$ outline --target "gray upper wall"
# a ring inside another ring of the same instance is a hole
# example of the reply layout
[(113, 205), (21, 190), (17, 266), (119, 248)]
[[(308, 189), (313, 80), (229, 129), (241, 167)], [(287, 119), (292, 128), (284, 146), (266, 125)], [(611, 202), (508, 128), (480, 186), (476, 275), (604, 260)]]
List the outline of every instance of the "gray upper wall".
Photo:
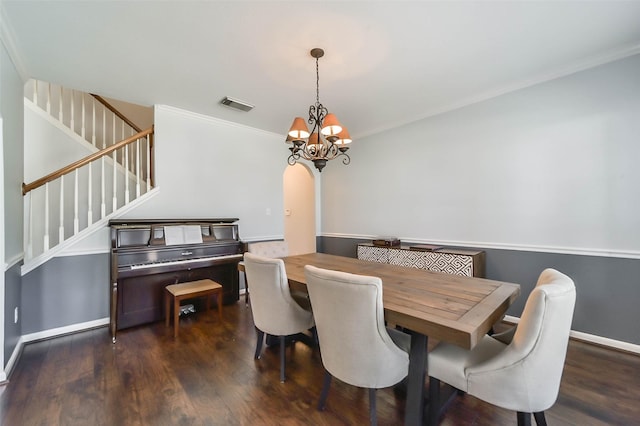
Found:
[(576, 252), (599, 255), (612, 253), (624, 257), (640, 258), (640, 169), (637, 165), (640, 154), (640, 54), (632, 57), (507, 94), (353, 142), (350, 166), (329, 163), (322, 175), (322, 235), (359, 237), (391, 234), (406, 239), (505, 248), (525, 248), (539, 251)]
[(241, 237), (256, 239), (282, 238), (283, 232), (283, 173), (287, 166), (286, 157), (288, 152), (281, 136), (167, 106), (156, 106), (155, 111), (155, 149), (156, 183), (161, 192), (149, 201), (127, 213), (126, 218), (182, 218), (239, 217)]

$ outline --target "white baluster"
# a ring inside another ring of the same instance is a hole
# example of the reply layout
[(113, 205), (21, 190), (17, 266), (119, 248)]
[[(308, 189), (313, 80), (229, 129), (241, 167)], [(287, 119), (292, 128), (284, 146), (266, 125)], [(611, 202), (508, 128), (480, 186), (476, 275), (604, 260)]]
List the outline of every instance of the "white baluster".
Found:
[(75, 127), (74, 120), (75, 116), (74, 111), (74, 103), (75, 93), (73, 89), (71, 89), (70, 92), (71, 99), (70, 100), (70, 128), (75, 134)]
[(51, 84), (49, 83), (47, 83), (47, 90), (46, 109), (47, 113), (50, 114), (51, 112)]
[(27, 203), (28, 219), (27, 228), (27, 232), (25, 237), (27, 250), (26, 251), (26, 256), (27, 260), (33, 258), (33, 207), (32, 209), (33, 203), (32, 197), (33, 191), (30, 191), (25, 198), (25, 203)]
[(124, 175), (125, 183), (125, 196), (124, 205), (128, 204), (129, 200), (129, 169), (128, 165), (129, 151), (129, 146), (131, 145), (125, 145), (124, 148), (124, 161), (123, 161), (125, 169)]
[(151, 157), (150, 140), (150, 135), (145, 136), (146, 144), (146, 148), (145, 152), (146, 158), (146, 179), (147, 187), (146, 192), (150, 191), (151, 187), (150, 170), (150, 161)]
[(103, 109), (102, 122), (103, 135), (102, 136), (102, 148), (104, 149), (106, 146), (106, 128), (107, 124), (106, 119), (106, 107), (103, 106), (102, 109)]
[(38, 103), (38, 80), (32, 80), (34, 81), (33, 88), (33, 102), (37, 107)]
[(44, 206), (45, 210), (44, 235), (44, 251), (47, 251), (49, 248), (49, 185), (48, 181), (45, 185), (45, 204)]
[(63, 120), (63, 88), (64, 87), (60, 86), (59, 106), (59, 120), (62, 124)]
[(102, 218), (103, 220), (106, 215), (106, 201), (105, 178), (105, 156), (101, 157), (101, 220)]
[(79, 231), (78, 205), (78, 169), (75, 169), (74, 174), (74, 235), (76, 235)]
[[(124, 169), (125, 167), (125, 182), (128, 182), (128, 168), (127, 164), (128, 158), (128, 145), (124, 147), (124, 154), (123, 152), (124, 157), (122, 158)], [(121, 141), (125, 139), (125, 125), (124, 121), (120, 120), (121, 126), (121, 137), (119, 141)], [(125, 204), (129, 203), (128, 202), (128, 193), (125, 199)]]
[(92, 145), (96, 147), (96, 115), (95, 98), (91, 97), (92, 103)]
[(58, 245), (64, 241), (64, 175), (60, 177), (60, 198), (59, 202), (60, 208), (60, 215), (59, 234), (59, 238)]
[(141, 196), (140, 195), (141, 188), (140, 181), (141, 178), (140, 173), (140, 139), (137, 139), (136, 142), (136, 195), (136, 199)]
[[(130, 168), (132, 171), (135, 170), (136, 155), (137, 151), (135, 149), (132, 153), (130, 161), (131, 161), (131, 165)], [(130, 135), (128, 136), (132, 136), (135, 134), (135, 130), (131, 127), (129, 127), (130, 131)]]
[(117, 155), (115, 150), (113, 153), (113, 191), (112, 208), (112, 212), (115, 212), (117, 209)]
[(87, 226), (88, 226), (92, 225), (93, 221), (92, 204), (92, 164), (94, 163), (89, 163), (88, 166), (88, 204), (87, 221), (88, 219)]
[(85, 97), (84, 93), (81, 92), (81, 137), (86, 140), (85, 133)]

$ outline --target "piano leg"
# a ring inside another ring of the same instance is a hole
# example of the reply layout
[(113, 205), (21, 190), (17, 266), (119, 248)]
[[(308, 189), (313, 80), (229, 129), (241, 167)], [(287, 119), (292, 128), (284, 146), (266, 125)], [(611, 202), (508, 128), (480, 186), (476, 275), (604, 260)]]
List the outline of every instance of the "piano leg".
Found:
[(116, 322), (117, 308), (117, 298), (118, 292), (117, 285), (117, 281), (112, 283), (111, 300), (111, 307), (110, 326), (112, 341), (114, 345), (116, 342), (116, 330), (117, 326)]

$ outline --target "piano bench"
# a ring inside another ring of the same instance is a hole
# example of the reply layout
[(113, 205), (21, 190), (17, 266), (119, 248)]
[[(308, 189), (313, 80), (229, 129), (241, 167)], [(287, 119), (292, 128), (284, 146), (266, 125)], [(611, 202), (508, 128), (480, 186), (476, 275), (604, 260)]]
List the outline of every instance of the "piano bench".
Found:
[(219, 318), (222, 322), (222, 312), (223, 290), (222, 285), (209, 279), (204, 279), (196, 281), (174, 284), (165, 287), (165, 308), (166, 326), (168, 327), (170, 323), (171, 298), (173, 297), (174, 338), (178, 336), (180, 305), (181, 300), (202, 297), (206, 297), (206, 307), (208, 312), (210, 305), (210, 295), (216, 295)]

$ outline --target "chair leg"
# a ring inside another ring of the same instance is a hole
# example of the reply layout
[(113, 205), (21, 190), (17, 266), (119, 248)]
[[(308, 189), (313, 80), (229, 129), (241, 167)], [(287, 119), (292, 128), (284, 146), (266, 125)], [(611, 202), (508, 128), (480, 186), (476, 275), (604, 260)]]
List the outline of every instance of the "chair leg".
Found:
[(439, 415), (440, 385), (440, 380), (430, 376), (429, 379), (429, 394), (428, 417), (428, 421), (430, 425), (436, 425), (438, 420)]
[(531, 413), (519, 412), (517, 412), (517, 425), (520, 426), (531, 426)]
[(279, 336), (280, 346), (280, 379), (281, 383), (285, 383), (285, 336)]
[(321, 393), (318, 405), (318, 411), (322, 411), (324, 410), (326, 401), (332, 378), (331, 374), (327, 371), (325, 371), (325, 375), (323, 383), (323, 387)]
[(540, 412), (533, 413), (537, 426), (547, 426), (546, 419), (544, 413), (544, 411)]
[(376, 389), (374, 388), (369, 388), (369, 408), (370, 422), (371, 426), (377, 426), (376, 394)]
[(264, 332), (256, 328), (257, 334), (257, 341), (255, 355), (255, 359), (260, 359), (264, 337)]

